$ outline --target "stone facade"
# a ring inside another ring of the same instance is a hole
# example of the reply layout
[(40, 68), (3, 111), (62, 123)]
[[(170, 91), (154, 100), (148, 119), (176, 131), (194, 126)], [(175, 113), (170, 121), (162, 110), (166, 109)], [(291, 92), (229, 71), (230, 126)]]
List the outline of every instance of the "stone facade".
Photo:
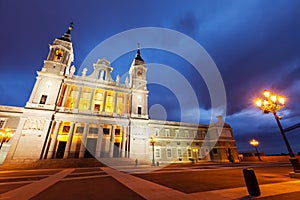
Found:
[[(221, 118), (215, 123), (208, 125), (193, 124), (177, 122), (153, 120), (148, 118), (148, 111), (147, 68), (139, 49), (138, 50), (129, 70), (129, 74), (124, 83), (120, 83), (120, 75), (115, 80), (111, 77), (112, 67), (107, 59), (100, 59), (93, 65), (94, 71), (87, 76), (87, 68), (75, 75), (76, 67), (71, 65), (74, 57), (71, 36), (72, 26), (61, 38), (56, 38), (50, 46), (50, 51), (42, 69), (38, 71), (36, 81), (30, 97), (24, 109), (20, 108), (15, 114), (5, 118), (8, 112), (0, 111), (0, 119), (6, 119), (7, 123), (3, 127), (14, 127), (15, 129), (6, 158), (7, 163), (34, 161), (41, 159), (59, 159), (93, 157), (100, 158), (120, 158), (146, 160), (159, 163), (211, 160), (228, 162), (228, 155), (232, 155), (237, 161), (237, 151), (231, 128), (228, 124), (223, 123)], [(149, 138), (154, 138), (155, 142), (151, 143)], [(14, 120), (14, 125), (8, 124)], [(11, 108), (6, 106), (7, 111)]]

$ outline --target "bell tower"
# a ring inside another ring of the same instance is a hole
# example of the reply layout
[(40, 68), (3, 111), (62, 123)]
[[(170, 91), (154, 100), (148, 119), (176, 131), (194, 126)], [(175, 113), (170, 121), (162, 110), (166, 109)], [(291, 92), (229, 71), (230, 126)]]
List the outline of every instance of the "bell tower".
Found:
[(44, 64), (41, 70), (37, 72), (36, 81), (30, 97), (26, 105), (13, 139), (11, 143), (11, 146), (5, 162), (24, 162), (24, 160), (37, 160), (42, 158), (45, 151), (46, 143), (52, 126), (54, 122), (56, 105), (59, 94), (64, 80), (68, 73), (69, 69), (74, 57), (73, 54), (73, 49), (71, 39), (71, 31), (74, 25), (71, 23), (66, 33), (61, 37), (55, 39), (53, 43), (49, 45), (50, 50), (46, 60), (44, 60)]
[(131, 67), (129, 71), (130, 77), (130, 86), (132, 90), (132, 94), (131, 117), (138, 118), (148, 119), (148, 92), (146, 84), (147, 84), (146, 75), (147, 70), (146, 65), (144, 61), (141, 56), (140, 49), (139, 47), (138, 47), (135, 59), (133, 61)]
[(71, 31), (73, 28), (73, 23), (70, 23), (68, 29), (62, 37), (55, 39), (53, 43), (49, 45), (49, 53), (46, 60), (44, 60), (44, 64), (41, 70), (37, 72), (38, 76), (36, 77), (36, 81), (32, 92), (29, 100), (26, 104), (25, 108), (33, 108), (50, 110), (54, 110), (55, 106), (59, 93), (62, 81), (63, 81), (64, 77), (68, 75), (69, 68), (74, 59), (73, 49), (71, 39)]

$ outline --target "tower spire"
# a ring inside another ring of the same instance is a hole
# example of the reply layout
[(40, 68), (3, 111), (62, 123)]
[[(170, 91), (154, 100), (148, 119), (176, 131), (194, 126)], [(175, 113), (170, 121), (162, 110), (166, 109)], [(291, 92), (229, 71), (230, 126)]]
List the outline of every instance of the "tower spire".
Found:
[(73, 28), (74, 23), (72, 21), (69, 25), (68, 29), (61, 38), (58, 39), (63, 40), (68, 42), (71, 42), (71, 31)]
[(137, 47), (138, 46), (136, 55), (135, 60), (138, 60), (144, 62), (144, 61), (141, 56), (140, 51), (140, 43), (137, 43)]

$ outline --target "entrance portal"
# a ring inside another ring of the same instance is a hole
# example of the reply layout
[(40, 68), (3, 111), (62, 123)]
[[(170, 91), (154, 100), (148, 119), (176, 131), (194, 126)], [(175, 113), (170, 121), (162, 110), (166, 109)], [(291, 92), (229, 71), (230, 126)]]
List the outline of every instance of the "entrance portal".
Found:
[(114, 143), (113, 153), (113, 157), (121, 157), (119, 156), (120, 150), (119, 152), (120, 143)]
[(63, 158), (66, 145), (67, 142), (63, 141), (59, 141), (59, 142), (56, 154), (56, 158)]

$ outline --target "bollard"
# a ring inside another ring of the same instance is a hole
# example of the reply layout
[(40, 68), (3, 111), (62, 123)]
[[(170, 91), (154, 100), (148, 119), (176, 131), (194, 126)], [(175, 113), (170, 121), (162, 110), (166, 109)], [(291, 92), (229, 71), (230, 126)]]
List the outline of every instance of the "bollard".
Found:
[(260, 196), (260, 190), (255, 174), (253, 169), (251, 168), (245, 168), (247, 169), (243, 169), (243, 172), (245, 181), (249, 195), (254, 196)]

